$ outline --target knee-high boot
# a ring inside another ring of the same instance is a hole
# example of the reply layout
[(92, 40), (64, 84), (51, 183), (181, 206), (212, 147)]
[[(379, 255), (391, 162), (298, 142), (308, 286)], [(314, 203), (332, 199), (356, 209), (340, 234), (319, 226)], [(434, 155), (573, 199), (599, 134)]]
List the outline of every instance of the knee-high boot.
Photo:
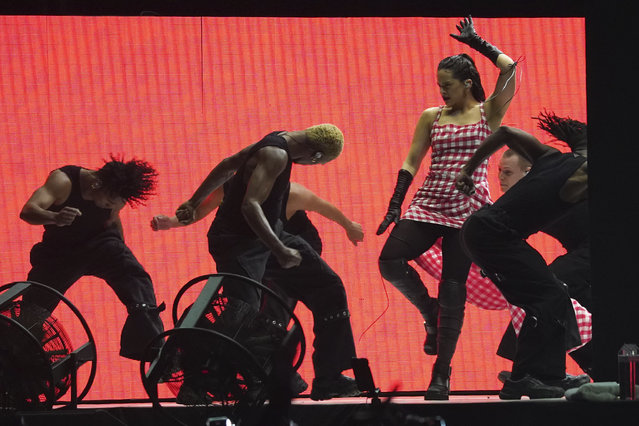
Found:
[(449, 279), (439, 282), (439, 309), (437, 343), (438, 349), (437, 358), (433, 366), (431, 380), (424, 399), (431, 400), (447, 400), (449, 396), (450, 386), (451, 363), (461, 331), (464, 317), (466, 294), (466, 287), (464, 283)]
[(423, 349), (426, 354), (433, 355), (437, 354), (437, 326), (439, 306), (437, 299), (430, 297), (427, 289), (421, 280), (418, 273), (411, 267), (405, 259), (379, 259), (379, 266), (381, 275), (401, 292), (420, 312), (424, 320), (425, 329), (427, 334)]

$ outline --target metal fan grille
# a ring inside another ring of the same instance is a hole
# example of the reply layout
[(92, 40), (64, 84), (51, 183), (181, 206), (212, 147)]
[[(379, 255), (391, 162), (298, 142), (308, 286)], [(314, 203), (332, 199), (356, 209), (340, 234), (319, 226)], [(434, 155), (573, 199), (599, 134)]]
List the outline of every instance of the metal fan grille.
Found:
[(69, 389), (71, 382), (70, 374), (58, 379), (52, 384), (51, 366), (68, 355), (73, 350), (70, 339), (61, 324), (46, 311), (34, 306), (24, 310), (18, 300), (0, 310), (0, 315), (13, 321), (7, 320), (0, 322), (0, 341), (4, 342), (0, 350), (0, 403), (4, 409), (21, 409), (42, 407), (53, 402), (49, 400), (51, 387), (53, 391), (53, 400), (57, 400)]

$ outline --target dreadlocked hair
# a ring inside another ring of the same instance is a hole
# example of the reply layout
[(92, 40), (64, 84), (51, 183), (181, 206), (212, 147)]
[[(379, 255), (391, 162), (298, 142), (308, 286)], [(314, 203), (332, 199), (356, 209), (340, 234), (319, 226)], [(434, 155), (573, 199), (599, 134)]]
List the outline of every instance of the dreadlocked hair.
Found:
[(539, 121), (538, 126), (540, 129), (545, 131), (557, 139), (564, 142), (574, 151), (580, 148), (585, 148), (587, 133), (587, 127), (586, 123), (566, 117), (559, 117), (553, 112), (544, 111), (537, 116), (532, 118)]
[(156, 186), (158, 173), (148, 162), (134, 158), (126, 162), (121, 158), (110, 155), (111, 161), (105, 161), (105, 164), (97, 171), (97, 175), (101, 183), (101, 187), (108, 193), (122, 197), (132, 208), (143, 204), (153, 195)]

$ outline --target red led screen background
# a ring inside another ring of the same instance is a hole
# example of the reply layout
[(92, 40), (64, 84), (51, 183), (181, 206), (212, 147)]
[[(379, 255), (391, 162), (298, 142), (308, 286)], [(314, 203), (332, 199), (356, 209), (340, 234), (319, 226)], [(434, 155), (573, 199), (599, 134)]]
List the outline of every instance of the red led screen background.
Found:
[[(342, 128), (347, 142), (342, 156), (323, 167), (296, 166), (292, 177), (341, 209), (349, 217), (363, 225), (366, 240), (355, 248), (339, 226), (311, 212), (324, 241), (324, 258), (343, 278), (348, 294), (358, 355), (369, 359), (376, 382), (384, 390), (424, 390), (428, 385), (433, 359), (421, 351), (424, 333), (419, 313), (378, 273), (377, 257), (387, 236), (375, 236), (375, 230), (382, 219), (421, 110), (442, 103), (436, 83), (435, 69), (441, 58), (464, 51), (474, 56), (487, 92), (492, 92), (498, 71), (490, 62), (449, 36), (459, 19), (451, 18), (310, 18), (78, 17), (0, 17), (0, 188), (3, 199), (0, 209), (1, 283), (24, 279), (29, 269), (28, 251), (40, 238), (43, 228), (22, 223), (17, 216), (25, 200), (46, 178), (48, 171), (69, 163), (97, 169), (111, 153), (144, 158), (159, 170), (158, 194), (144, 206), (122, 210), (126, 241), (153, 278), (158, 298), (170, 307), (163, 315), (166, 327), (171, 328), (170, 309), (177, 290), (192, 277), (216, 271), (207, 249), (206, 235), (210, 218), (187, 228), (155, 233), (148, 224), (154, 214), (172, 214), (218, 161), (273, 130), (295, 130), (328, 121)], [(518, 90), (503, 123), (528, 130), (543, 140), (549, 140), (530, 119), (545, 108), (586, 121), (584, 19), (576, 18), (476, 19), (474, 24), (480, 34), (519, 62)], [(89, 322), (98, 346), (98, 371), (88, 399), (144, 398), (138, 363), (118, 357), (119, 334), (127, 312), (104, 282), (86, 276), (67, 293)], [(505, 311), (485, 311), (468, 304), (465, 325), (453, 363), (452, 390), (498, 389), (497, 373), (511, 364), (493, 355), (509, 317)], [(563, 252), (560, 245), (545, 236), (534, 236), (529, 240), (549, 261)], [(500, 195), (495, 156), (490, 163), (490, 182), (493, 199)], [(298, 311), (311, 346), (312, 318), (303, 306)], [(409, 193), (405, 205), (426, 175), (428, 156)], [(309, 383), (312, 378), (309, 352), (301, 371)], [(422, 274), (432, 294), (436, 294), (436, 280)], [(569, 360), (569, 372), (577, 372), (575, 364)]]

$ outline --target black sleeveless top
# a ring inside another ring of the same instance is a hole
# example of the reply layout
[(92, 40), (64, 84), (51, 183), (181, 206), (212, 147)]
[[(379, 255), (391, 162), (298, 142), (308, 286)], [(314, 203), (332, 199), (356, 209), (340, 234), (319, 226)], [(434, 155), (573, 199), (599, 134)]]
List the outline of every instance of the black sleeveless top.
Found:
[(525, 238), (538, 231), (564, 216), (574, 204), (561, 199), (560, 194), (561, 188), (575, 171), (586, 161), (585, 157), (570, 153), (554, 152), (541, 157), (535, 162), (527, 175), (523, 177), (520, 181), (496, 200), (493, 206), (502, 209), (510, 215), (510, 227), (516, 230)]
[(63, 204), (50, 206), (48, 210), (56, 212), (67, 206), (75, 208), (81, 211), (82, 215), (75, 218), (71, 225), (67, 226), (58, 226), (54, 224), (44, 225), (44, 230), (42, 242), (54, 246), (74, 248), (86, 242), (105, 230), (105, 225), (111, 214), (111, 209), (104, 209), (97, 206), (93, 201), (83, 199), (81, 194), (80, 175), (81, 166), (68, 165), (58, 169), (67, 175), (71, 181), (72, 185), (71, 191), (69, 196)]
[[(244, 199), (247, 188), (245, 181), (246, 165), (249, 159), (259, 150), (265, 147), (274, 146), (283, 149), (288, 153), (288, 146), (285, 139), (276, 132), (272, 132), (254, 145), (249, 152), (247, 159), (238, 169), (233, 177), (224, 184), (224, 197), (209, 231), (209, 235), (240, 235), (252, 237), (257, 237), (249, 226), (241, 212), (241, 205)], [(268, 198), (260, 205), (268, 222), (274, 230), (276, 222), (284, 217), (289, 190), (292, 161), (289, 155), (286, 167), (276, 179)]]

